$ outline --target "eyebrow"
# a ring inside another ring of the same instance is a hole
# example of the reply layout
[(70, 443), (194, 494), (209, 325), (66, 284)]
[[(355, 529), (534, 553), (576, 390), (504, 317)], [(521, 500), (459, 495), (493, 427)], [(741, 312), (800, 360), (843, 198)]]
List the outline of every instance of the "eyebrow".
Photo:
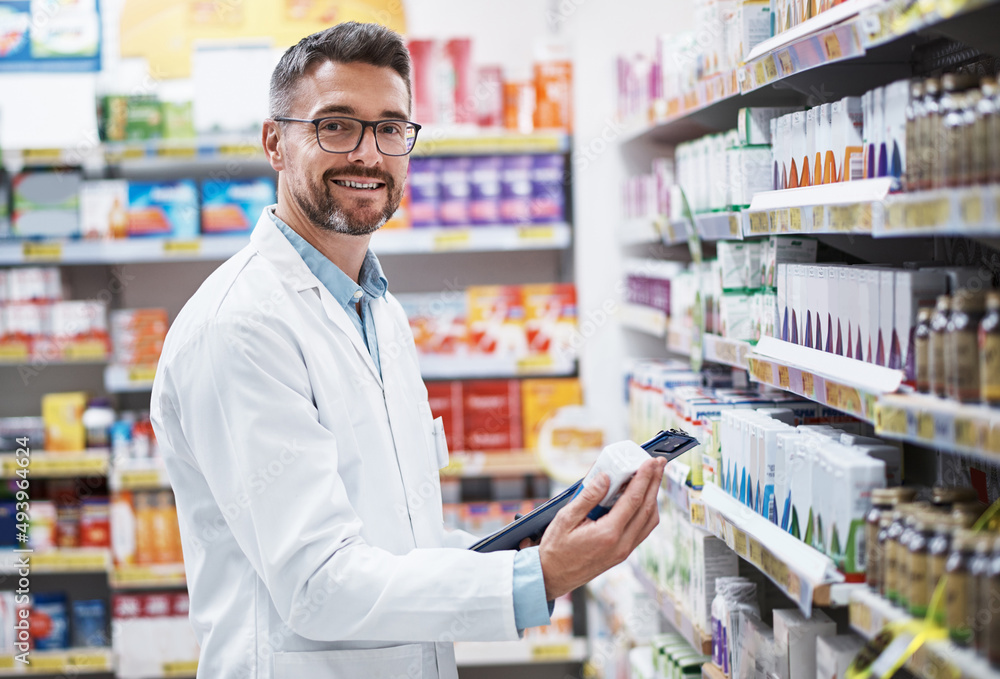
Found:
[[(353, 116), (357, 115), (356, 110), (351, 105), (335, 104), (331, 104), (322, 107), (315, 112), (318, 117), (326, 115), (334, 115), (339, 114)], [(399, 111), (387, 109), (382, 111), (380, 119), (406, 120), (407, 116)]]

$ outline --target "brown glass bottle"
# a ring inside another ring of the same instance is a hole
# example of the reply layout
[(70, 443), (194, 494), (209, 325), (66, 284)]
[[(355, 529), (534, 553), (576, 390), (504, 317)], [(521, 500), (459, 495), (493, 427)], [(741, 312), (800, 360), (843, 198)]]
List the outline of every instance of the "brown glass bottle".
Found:
[(935, 516), (930, 512), (919, 512), (914, 515), (913, 530), (908, 542), (908, 594), (907, 601), (910, 614), (921, 618), (926, 616), (931, 594), (930, 585), (930, 569), (929, 565), (930, 543), (934, 534), (932, 526)]
[[(928, 588), (932, 597), (946, 571), (946, 563), (950, 554), (952, 538), (957, 526), (956, 518), (949, 514), (941, 514), (936, 516), (933, 526), (933, 536), (929, 542), (928, 565), (929, 569), (928, 582)], [(942, 605), (937, 608), (934, 621), (941, 626), (945, 626), (944, 606)]]
[(969, 567), (970, 575), (970, 599), (969, 610), (970, 624), (973, 634), (973, 644), (976, 651), (981, 657), (986, 657), (988, 641), (988, 626), (990, 613), (987, 600), (981, 594), (987, 586), (992, 544), (994, 539), (993, 535), (980, 533), (977, 539), (974, 554)]
[(989, 292), (986, 297), (986, 313), (980, 324), (978, 334), (978, 341), (980, 356), (980, 379), (981, 401), (986, 404), (995, 406), (1000, 404), (1000, 292)]
[(995, 668), (1000, 668), (1000, 538), (996, 538), (993, 545), (993, 550), (988, 571), (988, 585), (987, 604), (991, 613), (989, 628), (988, 659), (991, 666)]
[(954, 400), (965, 403), (979, 402), (981, 398), (979, 361), (980, 355), (978, 340), (979, 326), (985, 315), (985, 294), (961, 291), (952, 297), (952, 310), (947, 327), (945, 350), (951, 353), (951, 359), (945, 358), (945, 364), (952, 367), (951, 374), (946, 377), (947, 395)]
[(975, 554), (976, 543), (978, 536), (975, 532), (968, 530), (960, 530), (953, 536), (952, 549), (946, 564), (945, 607), (945, 618), (949, 636), (955, 644), (968, 647), (972, 641), (972, 630), (970, 624), (970, 599), (973, 594), (970, 584), (970, 569), (972, 560)]
[(951, 300), (947, 295), (942, 295), (937, 298), (936, 306), (930, 321), (929, 366), (928, 370), (930, 393), (940, 396), (946, 395), (945, 341), (945, 339), (950, 312)]
[(866, 581), (869, 587), (876, 591), (881, 591), (885, 563), (884, 542), (880, 537), (882, 530), (881, 522), (883, 518), (889, 519), (892, 510), (897, 504), (908, 502), (915, 496), (916, 489), (898, 488), (880, 488), (872, 490), (872, 506), (866, 515)]
[(930, 393), (930, 379), (929, 375), (930, 363), (929, 357), (931, 330), (930, 322), (934, 309), (930, 307), (921, 307), (918, 312), (917, 325), (914, 331), (914, 338), (912, 343), (913, 363), (913, 377), (918, 393)]

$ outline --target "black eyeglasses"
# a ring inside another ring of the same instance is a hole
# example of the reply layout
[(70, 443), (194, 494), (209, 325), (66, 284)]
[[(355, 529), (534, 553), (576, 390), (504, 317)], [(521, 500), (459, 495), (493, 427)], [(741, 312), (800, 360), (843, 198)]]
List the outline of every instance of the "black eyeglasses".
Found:
[(376, 145), (379, 152), (387, 156), (406, 156), (412, 151), (421, 125), (405, 120), (391, 120), (369, 121), (342, 116), (311, 119), (302, 119), (283, 117), (273, 117), (274, 121), (308, 123), (314, 125), (318, 144), (322, 150), (332, 153), (350, 153), (359, 147), (366, 127), (371, 127), (374, 133)]

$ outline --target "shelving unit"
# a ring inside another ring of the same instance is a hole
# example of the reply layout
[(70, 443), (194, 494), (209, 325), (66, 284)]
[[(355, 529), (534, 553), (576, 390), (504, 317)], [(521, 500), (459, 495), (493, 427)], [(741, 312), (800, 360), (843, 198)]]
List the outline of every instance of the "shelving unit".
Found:
[(72, 648), (67, 650), (53, 651), (31, 650), (29, 656), (31, 665), (26, 665), (18, 661), (14, 655), (0, 655), (0, 676), (22, 676), (28, 674), (56, 674), (67, 676), (98, 674), (112, 672), (114, 668), (114, 654), (110, 648)]
[(712, 639), (711, 634), (700, 629), (694, 622), (689, 613), (683, 610), (668, 592), (661, 591), (637, 563), (631, 561), (631, 567), (636, 578), (650, 597), (658, 603), (663, 618), (697, 651), (706, 655), (712, 655)]
[(1000, 461), (1000, 410), (976, 404), (964, 404), (923, 394), (897, 394), (882, 396), (877, 405), (875, 422), (877, 435), (980, 458), (993, 463)]
[(563, 639), (534, 639), (498, 642), (456, 642), (455, 647), (455, 656), (459, 667), (488, 666), (506, 666), (542, 663), (578, 663), (584, 661), (588, 654), (587, 641), (581, 638), (572, 637)]
[(573, 376), (576, 371), (576, 360), (551, 354), (524, 357), (519, 359), (511, 357), (430, 355), (425, 353), (419, 357), (421, 373), (425, 380), (507, 378), (530, 376)]
[(571, 227), (565, 223), (516, 226), (512, 225), (492, 225), (460, 227), (421, 227), (377, 232), (372, 238), (371, 247), (377, 255), (417, 254), (448, 252), (503, 252), (517, 250), (556, 250), (568, 247), (571, 240)]
[(97, 265), (139, 263), (205, 261), (221, 261), (235, 254), (249, 243), (248, 235), (234, 236), (208, 236), (186, 240), (155, 238), (131, 238), (115, 240), (29, 240), (9, 242), (0, 241), (0, 266), (30, 264)]
[(186, 579), (183, 562), (175, 564), (120, 565), (110, 569), (109, 580), (111, 588), (116, 590), (160, 589), (183, 588), (186, 583)]
[(21, 558), (29, 558), (32, 573), (104, 573), (109, 570), (111, 559), (110, 549), (105, 548), (61, 548), (43, 551), (36, 551), (27, 553), (9, 549), (0, 550), (0, 573), (13, 574), (18, 571), (17, 561)]
[(504, 452), (500, 451), (482, 452), (458, 452), (450, 454), (449, 465), (440, 471), (442, 476), (474, 477), (491, 476), (518, 476), (544, 473), (544, 469), (534, 451), (523, 450)]
[[(28, 468), (31, 478), (64, 478), (98, 476), (104, 476), (108, 473), (110, 452), (106, 449), (93, 449), (93, 450), (74, 452), (56, 452), (32, 451), (28, 457)], [(12, 453), (0, 454), (0, 478), (16, 478), (16, 472), (23, 467), (18, 462), (18, 457)]]

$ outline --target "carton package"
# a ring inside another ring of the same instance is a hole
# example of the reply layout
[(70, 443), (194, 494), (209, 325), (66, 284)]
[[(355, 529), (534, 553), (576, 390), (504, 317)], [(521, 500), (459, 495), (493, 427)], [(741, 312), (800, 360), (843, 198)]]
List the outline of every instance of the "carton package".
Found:
[(126, 180), (111, 179), (109, 180), (89, 180), (82, 183), (79, 200), (80, 212), (81, 235), (87, 239), (122, 238), (128, 236), (128, 184)]
[(816, 679), (846, 679), (848, 667), (865, 645), (864, 640), (858, 636), (853, 634), (818, 636), (816, 640)]
[(565, 194), (564, 179), (565, 156), (556, 154), (534, 156), (531, 181), (532, 187), (531, 214), (531, 221), (535, 223), (553, 223), (563, 221), (564, 217), (564, 198)]
[(764, 252), (761, 269), (761, 286), (771, 288), (778, 287), (776, 272), (777, 267), (782, 264), (791, 263), (799, 264), (812, 263), (816, 262), (817, 243), (816, 239), (790, 236), (771, 236), (762, 247)]
[(82, 172), (75, 170), (54, 171), (25, 171), (17, 174), (12, 178), (13, 212), (11, 222), (11, 233), (17, 237), (71, 238), (80, 234), (79, 194), (82, 183)]
[(470, 222), (469, 212), (470, 190), (471, 158), (465, 157), (442, 158), (438, 178), (440, 183), (439, 190), (438, 215), (440, 223), (447, 226), (466, 225)]
[(468, 347), (468, 334), (466, 320), (468, 309), (466, 295), (461, 294), (421, 293), (400, 293), (396, 297), (406, 313), (418, 352), (422, 354), (445, 354), (449, 355), (463, 353)]
[(520, 385), (517, 380), (467, 381), (463, 389), (463, 419), (465, 435), (465, 450), (472, 451), (487, 450), (514, 450), (522, 448), (521, 399)]
[(690, 583), (692, 605), (691, 609), (694, 620), (700, 629), (710, 629), (711, 617), (711, 606), (716, 594), (716, 579), (720, 577), (737, 576), (739, 567), (739, 558), (734, 551), (728, 548), (725, 542), (710, 534), (697, 528), (692, 528), (691, 572)]
[(751, 295), (741, 292), (728, 291), (723, 293), (720, 299), (720, 328), (722, 336), (730, 339), (745, 340), (754, 340), (751, 310)]
[(520, 286), (524, 317), (524, 328), (527, 344), (527, 352), (532, 355), (550, 355), (569, 356), (574, 354), (573, 342), (577, 319), (577, 310), (576, 287), (571, 283), (555, 283), (551, 284), (536, 284)]
[(42, 414), (45, 430), (45, 446), (47, 452), (78, 452), (86, 449), (86, 430), (82, 421), (83, 412), (86, 407), (88, 398), (86, 392), (49, 393), (42, 397)]
[(525, 224), (531, 222), (532, 180), (532, 175), (534, 167), (534, 158), (529, 155), (514, 155), (503, 157), (501, 175), (500, 216), (502, 223), (509, 224)]
[(737, 10), (737, 24), (739, 31), (734, 63), (741, 63), (755, 46), (771, 36), (771, 21), (772, 3), (766, 0), (739, 0)]
[(772, 182), (770, 170), (772, 159), (770, 146), (748, 146), (735, 148), (729, 150), (732, 171), (728, 180), (732, 190), (731, 206), (735, 208), (744, 208), (749, 206), (755, 193), (768, 191), (772, 189)]
[(874, 362), (878, 365), (887, 366), (892, 338), (894, 318), (895, 288), (895, 271), (890, 269), (879, 270), (879, 311), (877, 333), (874, 341), (875, 345)]
[(413, 158), (410, 162), (408, 173), (409, 208), (411, 225), (415, 227), (435, 226), (439, 224), (439, 201), (440, 189), (439, 174), (441, 170), (442, 158)]
[(129, 182), (128, 236), (164, 236), (174, 238), (196, 238), (199, 233), (199, 215), (197, 186), (194, 181), (184, 179), (171, 182)]
[(717, 254), (721, 279), (721, 286), (723, 290), (740, 290), (750, 287), (757, 287), (750, 285), (749, 255), (746, 253), (751, 241), (719, 241), (717, 245)]
[(863, 113), (861, 97), (847, 97), (833, 103), (831, 111), (831, 131), (834, 152), (837, 158), (839, 181), (850, 181), (864, 178)]
[(810, 678), (816, 676), (816, 638), (823, 636), (831, 636), (836, 634), (836, 623), (820, 610), (813, 610), (811, 618), (806, 619), (798, 609), (775, 609), (773, 613), (777, 674), (780, 679)]
[(450, 451), (459, 451), (464, 449), (464, 426), (463, 413), (464, 401), (461, 381), (428, 381), (426, 385), (428, 393), (428, 400), (433, 418), (442, 417), (447, 444)]
[(500, 194), (502, 158), (497, 156), (472, 157), (469, 182), (470, 193), (469, 200), (469, 216), (471, 224), (484, 225), (496, 224), (500, 222), (499, 202)]
[(247, 233), (254, 227), (265, 208), (276, 201), (276, 191), (274, 181), (268, 177), (223, 181), (219, 180), (204, 180), (201, 186), (201, 232), (205, 234), (228, 233)]
[(157, 365), (168, 328), (168, 315), (166, 310), (161, 308), (115, 310), (110, 313), (110, 331), (114, 362), (119, 364), (131, 366), (138, 365)]
[(772, 140), (770, 129), (772, 120), (801, 109), (794, 107), (775, 108), (771, 107), (749, 107), (738, 110), (737, 122), (738, 140), (740, 145), (772, 145)]
[(534, 63), (535, 101), (533, 124), (536, 129), (559, 129), (571, 131), (573, 126), (572, 95), (572, 62), (567, 58), (555, 55), (546, 55), (550, 57)]
[(543, 424), (563, 406), (583, 405), (583, 395), (580, 381), (575, 378), (555, 378), (551, 379), (526, 379), (521, 382), (521, 400), (524, 449), (532, 450), (537, 449), (539, 433)]
[(528, 354), (527, 340), (524, 329), (525, 311), (521, 288), (514, 286), (474, 286), (467, 289), (467, 318), (469, 350), (475, 354), (502, 355), (516, 357), (522, 357)]

